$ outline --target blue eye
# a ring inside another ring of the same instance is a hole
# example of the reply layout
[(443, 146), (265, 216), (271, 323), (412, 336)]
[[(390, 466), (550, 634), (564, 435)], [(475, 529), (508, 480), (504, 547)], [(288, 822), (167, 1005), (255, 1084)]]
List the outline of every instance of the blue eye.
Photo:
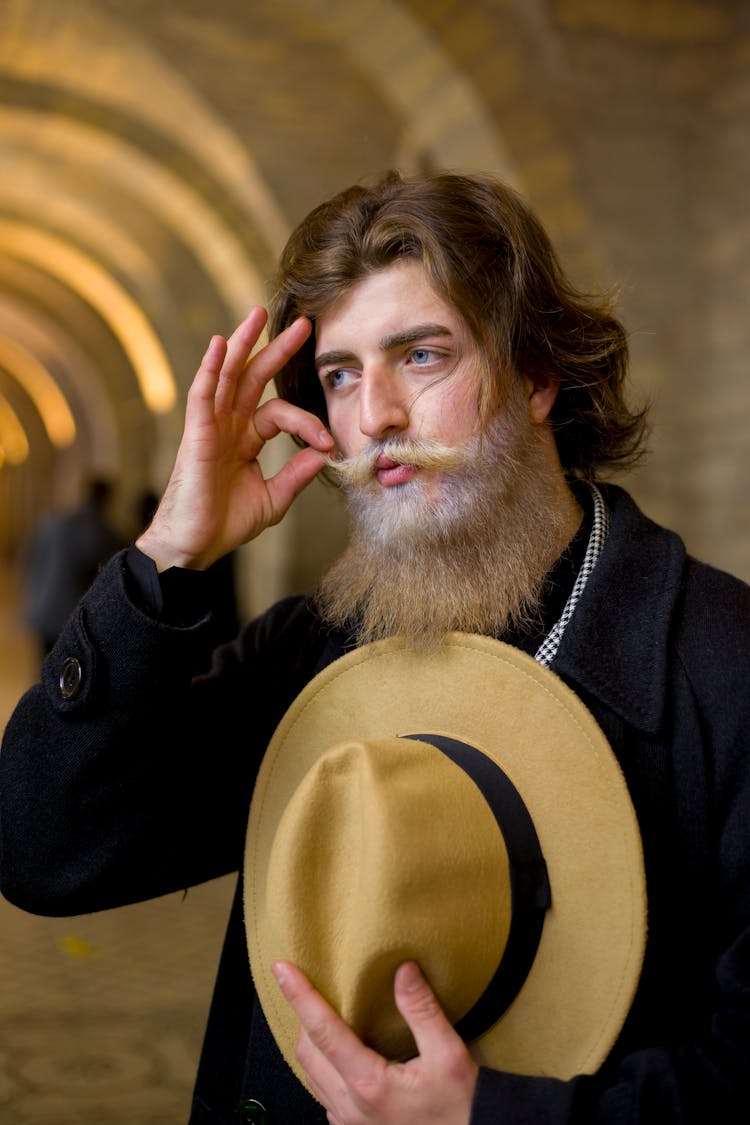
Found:
[(425, 348), (416, 348), (411, 354), (411, 358), (414, 363), (418, 365), (422, 365), (428, 363), (432, 356), (432, 352)]
[(333, 390), (341, 388), (349, 384), (353, 377), (352, 370), (345, 369), (335, 369), (325, 374), (324, 379), (325, 384), (329, 389)]

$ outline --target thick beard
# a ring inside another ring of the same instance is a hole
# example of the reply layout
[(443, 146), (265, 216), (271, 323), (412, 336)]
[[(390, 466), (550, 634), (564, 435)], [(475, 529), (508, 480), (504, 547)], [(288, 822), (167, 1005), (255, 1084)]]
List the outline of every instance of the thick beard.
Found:
[(386, 490), (373, 478), (366, 485), (346, 486), (353, 529), (349, 546), (324, 575), (317, 596), (317, 608), (326, 625), (347, 629), (359, 645), (396, 634), (404, 636), (418, 649), (434, 648), (449, 631), (499, 636), (509, 628), (529, 626), (538, 618), (546, 575), (568, 542), (570, 510), (542, 452), (537, 430), (530, 422), (523, 403), (507, 406), (481, 437), (471, 440), (462, 465), (426, 480), (421, 474), (407, 483)]

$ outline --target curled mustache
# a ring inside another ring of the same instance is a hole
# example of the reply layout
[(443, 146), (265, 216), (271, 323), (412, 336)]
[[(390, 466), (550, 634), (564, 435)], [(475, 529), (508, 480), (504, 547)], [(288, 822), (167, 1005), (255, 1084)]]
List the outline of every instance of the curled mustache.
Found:
[(399, 437), (372, 442), (356, 456), (349, 458), (331, 458), (328, 463), (329, 470), (345, 485), (360, 486), (369, 482), (375, 474), (378, 460), (383, 457), (399, 464), (412, 466), (438, 472), (455, 470), (468, 459), (468, 447), (449, 447), (436, 440)]

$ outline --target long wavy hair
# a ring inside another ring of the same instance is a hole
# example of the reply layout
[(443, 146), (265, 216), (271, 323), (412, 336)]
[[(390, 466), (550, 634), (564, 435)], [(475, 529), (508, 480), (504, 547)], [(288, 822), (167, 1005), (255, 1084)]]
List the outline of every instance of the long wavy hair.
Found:
[[(275, 336), (301, 314), (315, 322), (344, 292), (371, 273), (408, 258), (421, 262), (436, 291), (459, 311), (482, 356), (483, 374), (480, 410), (484, 424), (502, 403), (507, 378), (547, 374), (559, 381), (559, 391), (550, 417), (562, 466), (569, 473), (590, 480), (599, 470), (630, 467), (644, 451), (645, 410), (630, 410), (623, 394), (629, 364), (626, 331), (613, 313), (609, 298), (578, 292), (566, 277), (544, 228), (517, 192), (490, 177), (442, 172), (406, 178), (391, 171), (371, 187), (354, 185), (315, 208), (294, 230), (282, 254), (270, 304), (269, 335)], [(323, 392), (314, 367), (315, 333), (276, 379), (278, 394), (327, 420)]]

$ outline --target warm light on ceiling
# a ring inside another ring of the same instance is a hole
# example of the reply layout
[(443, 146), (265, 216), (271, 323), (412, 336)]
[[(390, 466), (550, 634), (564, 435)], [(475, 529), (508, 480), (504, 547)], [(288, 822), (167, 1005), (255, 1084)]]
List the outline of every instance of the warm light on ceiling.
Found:
[[(77, 233), (76, 243), (101, 248), (119, 276), (135, 276), (146, 267), (160, 272), (160, 263), (150, 256), (150, 245), (136, 245), (113, 213), (93, 208), (90, 199), (64, 188), (63, 182), (44, 173), (52, 161), (55, 166), (70, 164), (99, 185), (105, 198), (111, 183), (152, 214), (193, 253), (232, 313), (235, 323), (244, 318), (252, 304), (266, 304), (267, 294), (263, 274), (249, 256), (235, 229), (190, 182), (133, 142), (96, 126), (58, 114), (41, 114), (39, 110), (3, 105), (0, 115), (0, 146), (12, 150), (14, 176), (0, 178), (0, 197), (14, 216), (44, 214), (50, 228)], [(258, 228), (267, 233), (269, 224), (258, 219)], [(286, 229), (278, 235), (281, 245), (286, 241)], [(259, 215), (265, 212), (259, 201)]]
[[(59, 448), (69, 447), (74, 442), (76, 434), (75, 422), (67, 400), (52, 376), (43, 364), (30, 352), (15, 340), (0, 334), (0, 364), (12, 378), (21, 384), (36, 408), (52, 444)], [(12, 461), (9, 450), (6, 444), (7, 460)]]
[(27, 437), (20, 420), (8, 401), (0, 393), (0, 448), (2, 455), (0, 466), (6, 461), (12, 465), (20, 465), (27, 459), (29, 452), (29, 445)]
[(145, 403), (154, 413), (165, 413), (172, 408), (176, 400), (176, 385), (168, 359), (154, 330), (139, 305), (120, 284), (86, 253), (55, 235), (22, 223), (0, 220), (0, 244), (7, 255), (29, 262), (60, 280), (90, 304), (106, 322), (119, 341), (132, 365)]

